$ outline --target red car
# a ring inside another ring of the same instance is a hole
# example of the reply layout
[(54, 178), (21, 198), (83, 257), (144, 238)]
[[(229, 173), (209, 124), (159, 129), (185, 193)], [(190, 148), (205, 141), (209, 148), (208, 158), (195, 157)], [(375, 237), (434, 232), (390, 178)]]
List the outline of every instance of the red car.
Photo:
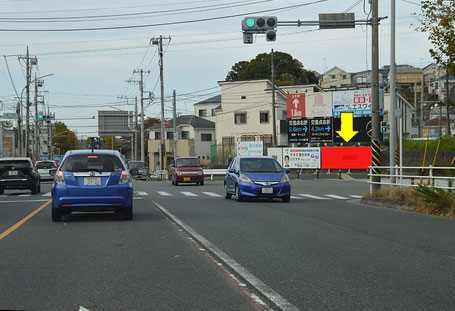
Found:
[(195, 157), (182, 157), (176, 159), (174, 164), (171, 165), (172, 171), (171, 175), (171, 179), (172, 185), (178, 186), (179, 183), (196, 183), (196, 185), (204, 185), (204, 173), (202, 167), (204, 166), (200, 164), (199, 158)]

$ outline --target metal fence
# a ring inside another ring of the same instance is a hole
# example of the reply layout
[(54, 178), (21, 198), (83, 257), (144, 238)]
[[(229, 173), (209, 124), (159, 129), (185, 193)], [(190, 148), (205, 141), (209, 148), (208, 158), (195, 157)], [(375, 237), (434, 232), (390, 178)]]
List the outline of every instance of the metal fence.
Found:
[[(372, 192), (374, 183), (375, 184), (390, 186), (411, 187), (417, 187), (421, 185), (430, 186), (428, 187), (450, 190), (454, 190), (453, 181), (455, 178), (455, 167), (434, 167), (430, 165), (425, 167), (415, 166), (410, 167), (390, 166), (386, 166), (374, 167), (375, 169), (379, 168), (380, 174), (373, 173), (373, 167), (369, 166), (369, 178), (370, 192)], [(373, 176), (381, 177), (381, 181), (377, 182), (373, 181)]]

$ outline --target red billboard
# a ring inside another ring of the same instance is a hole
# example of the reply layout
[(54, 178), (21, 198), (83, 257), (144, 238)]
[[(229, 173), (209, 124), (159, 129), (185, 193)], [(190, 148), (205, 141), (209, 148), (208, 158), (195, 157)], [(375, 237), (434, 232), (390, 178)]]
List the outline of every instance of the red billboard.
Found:
[(301, 118), (306, 117), (305, 110), (305, 93), (296, 93), (294, 94), (287, 94), (287, 118)]
[(371, 147), (321, 147), (321, 169), (366, 169), (372, 165), (372, 158)]

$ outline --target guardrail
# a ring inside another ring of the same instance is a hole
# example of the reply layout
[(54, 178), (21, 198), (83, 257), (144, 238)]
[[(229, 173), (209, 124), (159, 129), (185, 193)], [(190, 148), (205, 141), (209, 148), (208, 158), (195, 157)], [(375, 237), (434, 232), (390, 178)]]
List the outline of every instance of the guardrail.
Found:
[(210, 175), (210, 180), (213, 180), (213, 176), (225, 176), (227, 171), (227, 169), (206, 169), (202, 171), (204, 171), (204, 175), (206, 176)]
[[(372, 165), (369, 168), (369, 175), (370, 192), (371, 192), (374, 184), (393, 186), (414, 187), (421, 185), (431, 186), (432, 188), (436, 188), (450, 190), (454, 190), (453, 181), (455, 178), (455, 167), (434, 167), (430, 165), (425, 167), (414, 166), (410, 167), (390, 166), (373, 167), (383, 171), (388, 171), (388, 173), (374, 174)], [(373, 182), (373, 177), (375, 176), (381, 177), (381, 182)], [(412, 172), (417, 172), (416, 174), (412, 174)]]

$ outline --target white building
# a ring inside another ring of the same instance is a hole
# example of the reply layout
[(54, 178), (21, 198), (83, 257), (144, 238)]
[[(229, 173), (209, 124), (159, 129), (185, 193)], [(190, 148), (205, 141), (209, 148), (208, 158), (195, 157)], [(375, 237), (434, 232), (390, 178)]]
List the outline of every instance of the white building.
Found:
[(194, 104), (194, 115), (195, 115), (210, 121), (215, 122), (215, 117), (216, 109), (220, 107), (221, 101), (221, 95), (217, 95), (215, 96), (210, 98)]
[(351, 87), (351, 74), (347, 72), (336, 66), (331, 69), (323, 74), (319, 81), (319, 84), (321, 88), (326, 89), (333, 89), (346, 88)]

